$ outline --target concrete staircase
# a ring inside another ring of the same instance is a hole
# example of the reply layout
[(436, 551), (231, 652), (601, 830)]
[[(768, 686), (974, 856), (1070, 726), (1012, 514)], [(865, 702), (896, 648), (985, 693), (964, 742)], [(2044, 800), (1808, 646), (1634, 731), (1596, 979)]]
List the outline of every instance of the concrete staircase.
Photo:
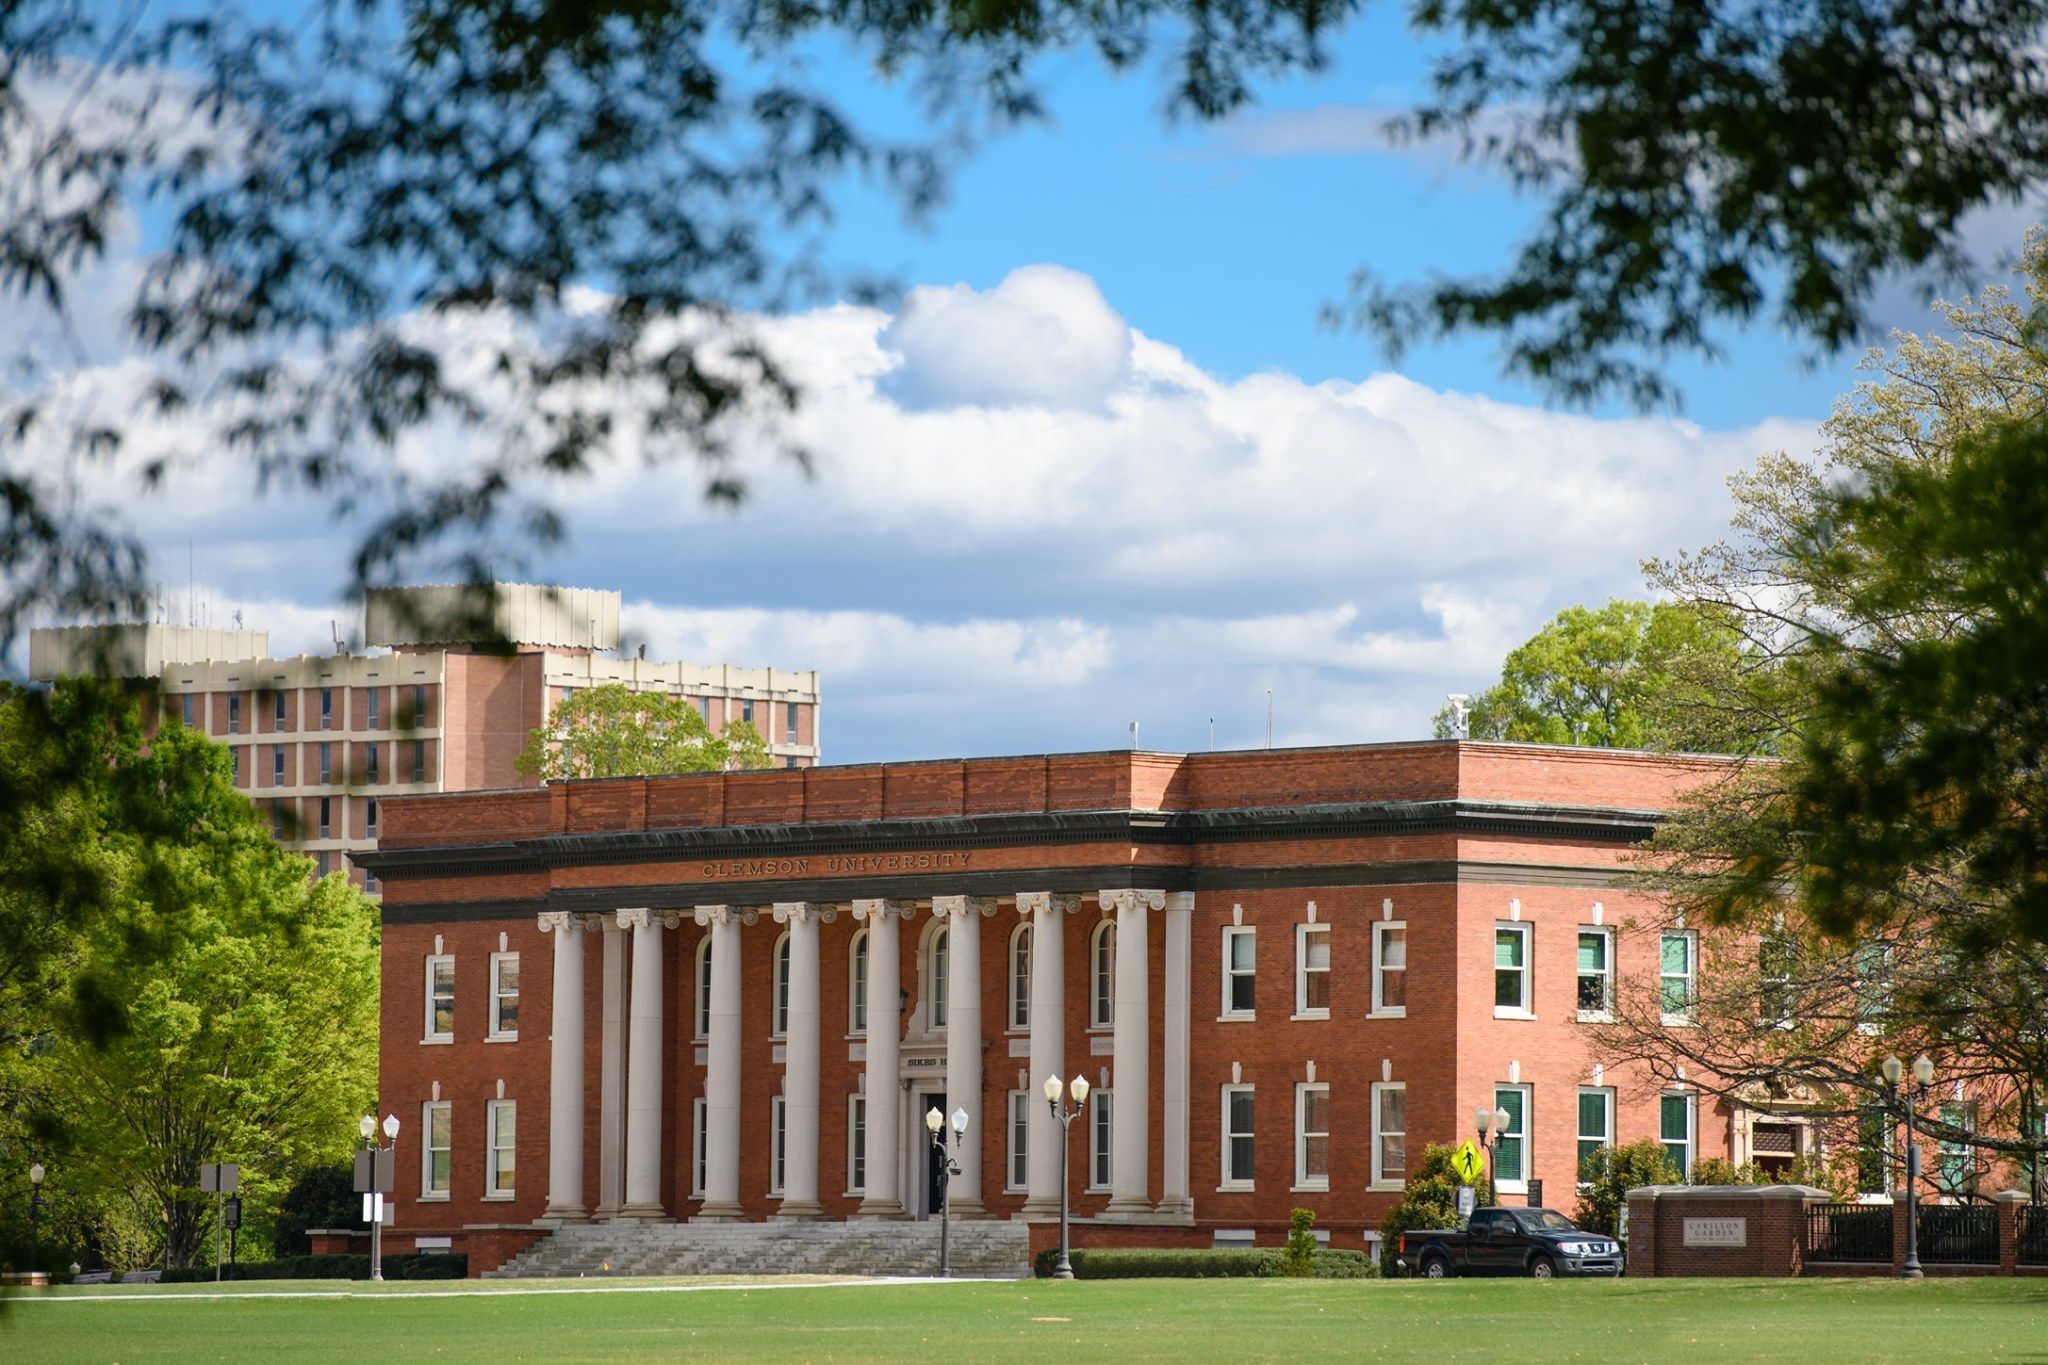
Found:
[[(813, 1274), (820, 1275), (933, 1276), (938, 1271), (940, 1224), (936, 1221), (786, 1222), (707, 1224), (620, 1222), (564, 1225), (504, 1265), (486, 1273), (486, 1278)], [(1027, 1226), (1019, 1221), (956, 1221), (950, 1229), (950, 1272), (958, 1277), (1021, 1278), (1031, 1273)]]

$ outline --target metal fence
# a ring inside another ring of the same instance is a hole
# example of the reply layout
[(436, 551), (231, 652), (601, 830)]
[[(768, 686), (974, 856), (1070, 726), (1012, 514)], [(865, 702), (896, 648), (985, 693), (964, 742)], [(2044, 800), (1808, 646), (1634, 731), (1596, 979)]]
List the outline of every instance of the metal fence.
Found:
[(2017, 1261), (2023, 1265), (2048, 1265), (2048, 1206), (2024, 1205), (2017, 1209)]
[(1806, 1259), (1818, 1262), (1866, 1263), (1890, 1263), (1893, 1255), (1892, 1212), (1890, 1205), (1835, 1204), (1809, 1205), (1807, 1212), (1807, 1240)]
[(1989, 1205), (1973, 1204), (1923, 1206), (1919, 1211), (1918, 1249), (1920, 1262), (1928, 1264), (1998, 1265), (1997, 1211)]

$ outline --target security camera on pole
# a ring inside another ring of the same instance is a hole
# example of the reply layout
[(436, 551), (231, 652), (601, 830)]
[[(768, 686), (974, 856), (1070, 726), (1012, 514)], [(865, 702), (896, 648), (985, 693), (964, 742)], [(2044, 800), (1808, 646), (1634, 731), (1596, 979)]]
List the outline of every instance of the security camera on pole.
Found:
[(387, 1217), (386, 1195), (395, 1192), (395, 1140), (401, 1124), (394, 1114), (387, 1114), (381, 1127), (389, 1145), (378, 1147), (375, 1141), (377, 1125), (373, 1115), (364, 1115), (359, 1122), (359, 1131), (366, 1146), (355, 1154), (355, 1190), (364, 1196), (364, 1219), (371, 1224), (371, 1280), (381, 1282), (383, 1278), (381, 1260), (381, 1228)]

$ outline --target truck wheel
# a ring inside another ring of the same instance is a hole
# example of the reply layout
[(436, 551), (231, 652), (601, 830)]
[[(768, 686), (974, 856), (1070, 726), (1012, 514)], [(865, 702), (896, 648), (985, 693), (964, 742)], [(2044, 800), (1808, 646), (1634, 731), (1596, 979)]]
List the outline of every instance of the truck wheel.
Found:
[(1532, 1259), (1529, 1268), (1529, 1275), (1536, 1279), (1550, 1279), (1556, 1277), (1557, 1269), (1554, 1260), (1548, 1255), (1539, 1254)]
[(1447, 1257), (1440, 1253), (1432, 1252), (1423, 1258), (1420, 1269), (1421, 1276), (1426, 1279), (1438, 1280), (1452, 1278), (1453, 1270)]

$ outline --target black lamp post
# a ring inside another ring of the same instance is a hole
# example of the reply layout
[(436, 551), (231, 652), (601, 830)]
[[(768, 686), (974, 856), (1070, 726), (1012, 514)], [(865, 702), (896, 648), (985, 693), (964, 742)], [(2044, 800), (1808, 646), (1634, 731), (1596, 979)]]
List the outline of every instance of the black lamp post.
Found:
[(1474, 1117), (1479, 1145), (1484, 1149), (1487, 1155), (1487, 1169), (1488, 1191), (1496, 1204), (1500, 1200), (1495, 1175), (1495, 1158), (1501, 1135), (1511, 1117), (1503, 1107), (1489, 1109), (1483, 1106), (1475, 1110)]
[(377, 1122), (372, 1115), (363, 1115), (359, 1122), (359, 1130), (370, 1153), (371, 1188), (365, 1198), (372, 1216), (371, 1257), (371, 1281), (383, 1281), (381, 1254), (381, 1229), (383, 1221), (383, 1183), (379, 1178), (379, 1157), (385, 1152), (395, 1150), (395, 1141), (401, 1125), (395, 1114), (387, 1114), (381, 1126), (389, 1145), (381, 1149), (376, 1142)]
[(1927, 1098), (1934, 1073), (1934, 1063), (1923, 1053), (1911, 1065), (1913, 1085), (1902, 1102), (1901, 1081), (1904, 1069), (1897, 1056), (1887, 1055), (1881, 1066), (1894, 1109), (1902, 1115), (1906, 1133), (1906, 1251), (1900, 1274), (1902, 1278), (1920, 1278), (1924, 1275), (1918, 1256), (1917, 1187), (1920, 1175), (1920, 1154), (1914, 1127), (1916, 1106)]
[(29, 1270), (31, 1281), (40, 1263), (39, 1236), (39, 1224), (41, 1200), (41, 1186), (45, 1177), (45, 1169), (40, 1162), (32, 1164), (28, 1172), (31, 1185), (30, 1221), (31, 1251)]
[(1062, 1105), (1062, 1083), (1056, 1075), (1047, 1077), (1042, 1088), (1053, 1115), (1062, 1125), (1059, 1184), (1060, 1192), (1059, 1254), (1052, 1278), (1066, 1281), (1074, 1278), (1069, 1256), (1069, 1178), (1068, 1169), (1071, 1123), (1083, 1113), (1090, 1087), (1085, 1078), (1077, 1075), (1067, 1088), (1073, 1097), (1071, 1106)]
[[(941, 1278), (949, 1277), (949, 1187), (951, 1178), (960, 1174), (961, 1170), (947, 1146), (947, 1117), (937, 1108), (926, 1110), (925, 1123), (930, 1133), (939, 1186), (941, 1221), (941, 1237), (939, 1274)], [(950, 1125), (956, 1145), (963, 1137), (970, 1117), (963, 1108), (956, 1108), (951, 1116)]]

